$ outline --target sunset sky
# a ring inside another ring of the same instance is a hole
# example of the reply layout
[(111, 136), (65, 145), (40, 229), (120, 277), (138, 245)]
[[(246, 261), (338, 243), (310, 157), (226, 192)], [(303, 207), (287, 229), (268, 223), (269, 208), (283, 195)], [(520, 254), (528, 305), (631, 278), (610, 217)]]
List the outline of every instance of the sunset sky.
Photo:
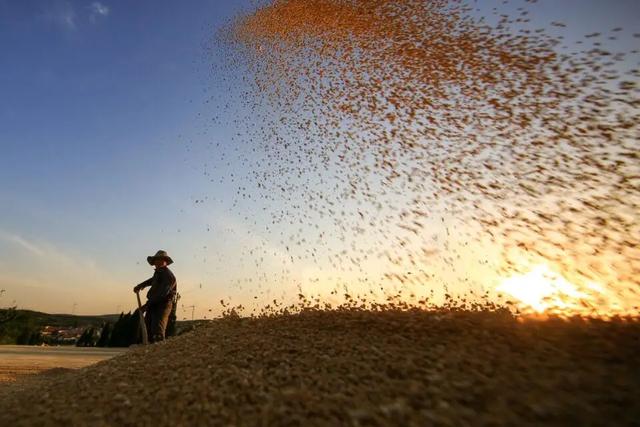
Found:
[[(249, 301), (257, 291), (246, 278), (278, 271), (287, 256), (280, 242), (266, 242), (274, 255), (257, 271), (240, 253), (263, 239), (260, 235), (246, 235), (256, 217), (246, 218), (247, 206), (237, 215), (230, 200), (237, 189), (228, 181), (221, 183), (208, 174), (217, 160), (216, 143), (228, 149), (236, 130), (229, 125), (211, 125), (211, 118), (218, 115), (235, 89), (210, 72), (212, 63), (222, 60), (206, 51), (217, 29), (252, 2), (191, 0), (187, 2), (155, 1), (0, 1), (0, 289), (4, 289), (0, 304), (49, 312), (106, 313), (131, 310), (136, 303), (131, 288), (153, 273), (145, 257), (165, 248), (173, 258), (184, 307), (196, 304), (196, 317), (210, 315), (209, 309), (219, 310), (218, 300), (231, 296), (238, 303)], [(639, 27), (640, 2), (633, 0), (589, 0), (545, 1), (537, 5), (535, 19), (539, 22), (563, 21), (576, 38), (597, 29), (620, 26)], [(296, 291), (296, 282), (270, 288), (273, 298)], [(298, 283), (313, 275), (314, 266), (296, 265)], [(239, 173), (243, 165), (232, 163), (214, 173)], [(477, 2), (490, 11), (495, 2)], [(182, 308), (179, 317), (190, 316), (191, 309)], [(241, 289), (234, 285), (242, 281), (248, 284)]]

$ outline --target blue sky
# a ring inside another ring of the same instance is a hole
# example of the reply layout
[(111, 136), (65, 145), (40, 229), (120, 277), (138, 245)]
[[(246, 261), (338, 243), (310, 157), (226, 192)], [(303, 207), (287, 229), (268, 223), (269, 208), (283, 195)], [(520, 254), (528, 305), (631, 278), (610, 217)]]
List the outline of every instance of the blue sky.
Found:
[[(251, 2), (191, 0), (187, 2), (161, 1), (0, 0), (0, 289), (5, 289), (0, 306), (16, 301), (18, 306), (52, 312), (70, 312), (77, 302), (76, 313), (103, 313), (130, 309), (136, 303), (130, 288), (152, 273), (144, 258), (158, 249), (167, 249), (177, 261), (173, 268), (179, 280), (185, 305), (197, 304), (199, 317), (206, 315), (214, 302), (229, 294), (229, 283), (249, 274), (238, 257), (243, 247), (257, 246), (261, 236), (247, 237), (249, 221), (233, 212), (230, 199), (236, 188), (232, 184), (212, 185), (204, 173), (215, 161), (217, 152), (206, 144), (213, 142), (228, 147), (235, 129), (207, 124), (228, 100), (232, 90), (210, 73), (212, 63), (221, 59), (206, 53), (207, 42), (217, 29)], [(543, 23), (558, 19), (569, 24), (576, 39), (591, 31), (640, 21), (640, 1), (567, 0), (562, 2), (540, 1), (537, 18)], [(275, 242), (269, 242), (275, 255), (266, 269), (278, 269), (285, 255)], [(194, 200), (205, 197), (212, 202), (205, 207), (194, 205)], [(248, 298), (249, 288), (237, 299)], [(230, 171), (242, 166), (231, 163)], [(283, 287), (273, 294), (288, 292)]]
[[(20, 306), (53, 311), (69, 311), (77, 299), (79, 312), (113, 311), (129, 299), (118, 287), (125, 289), (150, 273), (143, 257), (159, 248), (180, 249), (180, 227), (185, 221), (183, 208), (190, 205), (202, 175), (186, 164), (183, 142), (203, 127), (199, 117), (206, 94), (209, 64), (203, 47), (214, 30), (239, 11), (240, 2), (190, 1), (187, 8), (170, 1), (129, 2), (125, 1), (4, 1), (0, 1), (0, 145), (0, 287), (7, 289), (2, 306), (14, 298)], [(61, 258), (69, 261), (61, 273)]]

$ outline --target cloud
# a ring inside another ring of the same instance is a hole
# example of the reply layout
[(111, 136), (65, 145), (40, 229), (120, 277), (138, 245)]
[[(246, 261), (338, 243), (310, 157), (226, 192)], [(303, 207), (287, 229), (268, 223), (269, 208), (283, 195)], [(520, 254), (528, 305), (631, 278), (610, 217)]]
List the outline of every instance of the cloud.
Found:
[(5, 299), (0, 302), (0, 306), (15, 299), (20, 307), (49, 311), (69, 311), (71, 301), (77, 302), (85, 312), (112, 312), (118, 304), (124, 304), (131, 301), (131, 288), (118, 272), (108, 269), (85, 253), (71, 252), (46, 240), (35, 240), (11, 231), (0, 229), (0, 288), (6, 289)]
[(108, 16), (110, 12), (110, 8), (107, 6), (99, 2), (93, 2), (90, 6), (90, 19), (93, 23), (94, 22), (100, 17), (106, 17)]
[(1, 239), (18, 246), (30, 253), (31, 255), (41, 256), (45, 255), (45, 251), (38, 245), (34, 243), (29, 241), (18, 235), (5, 232), (0, 229), (0, 239)]
[(68, 29), (73, 30), (76, 28), (75, 18), (75, 14), (72, 10), (68, 13), (66, 13), (60, 16), (60, 24)]
[(61, 270), (74, 270), (79, 268), (86, 270), (96, 270), (97, 266), (94, 260), (83, 256), (68, 254), (63, 250), (49, 242), (43, 240), (37, 241), (32, 240), (15, 233), (0, 229), (0, 249), (2, 241), (23, 250), (22, 255), (18, 252), (13, 253), (16, 257), (20, 257), (30, 263), (37, 263), (41, 262), (53, 264), (60, 266)]
[(58, 28), (71, 32), (76, 30), (88, 21), (95, 24), (99, 19), (108, 17), (111, 11), (110, 7), (98, 1), (93, 2), (89, 5), (81, 9), (77, 12), (72, 3), (66, 0), (52, 0), (47, 2), (44, 11), (39, 18)]
[(76, 14), (74, 7), (67, 1), (52, 1), (47, 4), (40, 18), (49, 23), (64, 30), (71, 31), (77, 29)]

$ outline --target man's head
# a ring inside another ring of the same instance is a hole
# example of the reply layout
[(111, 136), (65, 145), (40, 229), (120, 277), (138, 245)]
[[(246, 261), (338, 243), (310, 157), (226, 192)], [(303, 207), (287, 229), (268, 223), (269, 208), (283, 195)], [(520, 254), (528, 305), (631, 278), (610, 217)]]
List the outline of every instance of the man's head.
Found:
[(168, 265), (166, 260), (161, 258), (156, 258), (158, 259), (155, 259), (153, 264), (157, 270), (158, 267), (159, 268), (165, 267)]
[(156, 267), (156, 268), (160, 268), (165, 267), (173, 263), (173, 261), (168, 255), (166, 251), (159, 250), (155, 255), (146, 257), (149, 264)]

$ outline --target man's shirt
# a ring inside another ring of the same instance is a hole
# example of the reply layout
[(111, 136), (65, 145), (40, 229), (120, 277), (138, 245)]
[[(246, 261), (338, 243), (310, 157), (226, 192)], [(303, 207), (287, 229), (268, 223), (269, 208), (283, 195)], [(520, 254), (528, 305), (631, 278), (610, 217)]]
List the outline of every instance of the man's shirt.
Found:
[(156, 268), (153, 277), (140, 284), (145, 286), (151, 286), (147, 294), (148, 306), (163, 304), (171, 300), (175, 297), (177, 290), (177, 282), (175, 277), (168, 267), (163, 267), (159, 268)]

